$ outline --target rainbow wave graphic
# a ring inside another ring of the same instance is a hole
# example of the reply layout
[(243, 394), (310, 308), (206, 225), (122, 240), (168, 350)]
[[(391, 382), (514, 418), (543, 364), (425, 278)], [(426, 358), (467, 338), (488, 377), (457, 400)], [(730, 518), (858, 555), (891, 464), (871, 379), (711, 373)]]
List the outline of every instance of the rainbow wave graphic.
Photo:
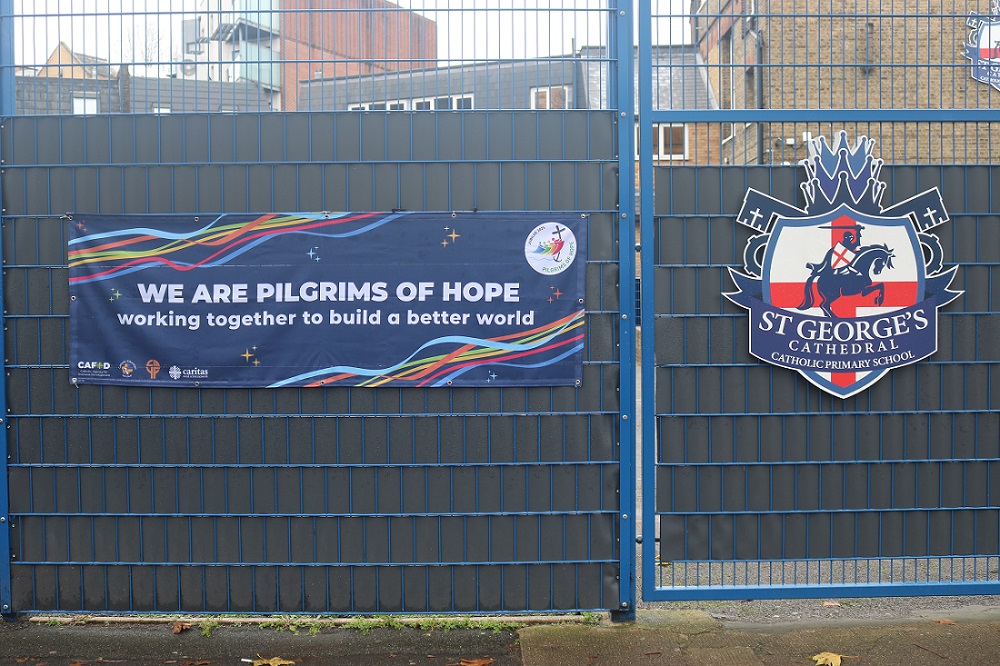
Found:
[[(446, 385), (455, 378), (478, 366), (487, 365), (502, 365), (526, 368), (551, 365), (583, 349), (584, 310), (580, 310), (568, 316), (537, 328), (487, 339), (464, 336), (446, 336), (427, 341), (405, 359), (387, 368), (369, 369), (338, 365), (291, 377), (273, 384), (269, 388), (285, 386), (329, 386), (344, 383), (354, 386), (376, 387), (385, 385), (426, 387)], [(432, 349), (449, 345), (455, 346), (450, 352), (422, 355)], [(545, 356), (544, 360), (532, 363), (532, 357)]]
[(155, 267), (166, 267), (181, 272), (225, 265), (250, 250), (278, 237), (296, 234), (329, 238), (344, 238), (362, 234), (398, 218), (400, 214), (367, 213), (363, 214), (295, 214), (267, 214), (242, 222), (225, 223), (226, 216), (221, 216), (202, 228), (186, 233), (179, 234), (153, 228), (132, 228), (97, 234), (84, 235), (69, 241), (68, 268), (80, 270), (88, 266), (100, 267), (95, 272), (69, 277), (70, 285), (104, 280)]

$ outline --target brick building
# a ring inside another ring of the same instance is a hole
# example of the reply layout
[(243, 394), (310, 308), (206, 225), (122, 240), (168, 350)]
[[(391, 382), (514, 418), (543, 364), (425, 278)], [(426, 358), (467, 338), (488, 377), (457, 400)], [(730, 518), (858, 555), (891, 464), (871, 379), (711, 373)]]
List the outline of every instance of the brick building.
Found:
[[(692, 39), (707, 64), (709, 78), (722, 109), (986, 109), (1000, 106), (1000, 91), (974, 79), (963, 48), (970, 38), (970, 12), (988, 13), (989, 0), (899, 0), (889, 7), (875, 0), (846, 0), (832, 5), (801, 0), (692, 0)], [(806, 157), (805, 139), (814, 134), (831, 135), (843, 128), (851, 135), (866, 134), (876, 139), (883, 159), (900, 163), (934, 163), (996, 161), (1000, 156), (996, 143), (991, 147), (986, 124), (909, 122), (893, 124), (828, 122), (824, 123), (730, 123), (722, 126), (722, 153), (724, 163), (793, 163)]]
[(284, 108), (291, 111), (298, 108), (299, 82), (319, 78), (331, 78), (374, 74), (433, 66), (437, 58), (437, 35), (434, 21), (385, 0), (281, 0), (282, 22), (280, 43), (281, 59), (281, 86), (284, 92)]
[(257, 84), (266, 96), (260, 109), (299, 110), (299, 83), (315, 78), (380, 73), (427, 67), (437, 59), (437, 33), (434, 21), (386, 0), (197, 0), (196, 11), (184, 20), (172, 75), (179, 79)]

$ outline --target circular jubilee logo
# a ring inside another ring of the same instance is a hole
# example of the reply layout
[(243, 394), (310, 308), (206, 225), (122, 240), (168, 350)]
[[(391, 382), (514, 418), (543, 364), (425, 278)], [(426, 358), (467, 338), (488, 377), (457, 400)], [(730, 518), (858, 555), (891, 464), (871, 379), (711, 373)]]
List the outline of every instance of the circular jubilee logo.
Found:
[(544, 275), (556, 275), (568, 269), (574, 261), (578, 250), (577, 240), (574, 234), (568, 227), (555, 223), (544, 223), (532, 230), (526, 238), (524, 252), (528, 263), (534, 271)]

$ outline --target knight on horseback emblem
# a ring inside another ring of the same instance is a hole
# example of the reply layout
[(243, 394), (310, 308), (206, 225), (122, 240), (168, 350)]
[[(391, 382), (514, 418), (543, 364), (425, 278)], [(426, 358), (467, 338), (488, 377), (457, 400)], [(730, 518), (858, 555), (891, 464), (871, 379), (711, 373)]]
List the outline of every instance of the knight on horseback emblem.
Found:
[(815, 386), (844, 399), (871, 386), (892, 368), (915, 363), (937, 351), (936, 309), (959, 295), (947, 289), (958, 267), (944, 268), (942, 247), (937, 237), (927, 231), (949, 220), (938, 190), (930, 190), (886, 209), (880, 203), (886, 187), (878, 178), (883, 163), (870, 154), (875, 141), (862, 136), (852, 147), (842, 131), (831, 149), (823, 136), (809, 142), (810, 157), (802, 162), (809, 177), (802, 187), (806, 204), (802, 209), (750, 188), (737, 221), (760, 233), (750, 238), (744, 252), (742, 269), (729, 269), (738, 291), (725, 294), (731, 301), (750, 310), (750, 352), (763, 361), (796, 370)]
[[(827, 251), (823, 261), (819, 263), (806, 263), (810, 275), (805, 284), (802, 303), (796, 309), (805, 310), (817, 306), (829, 317), (837, 317), (830, 305), (840, 297), (858, 295), (864, 297), (874, 293), (874, 305), (881, 306), (885, 299), (885, 284), (874, 281), (873, 277), (893, 268), (892, 260), (895, 256), (890, 248), (884, 244), (860, 247), (860, 238), (864, 225), (856, 224), (842, 229), (842, 240)], [(831, 229), (831, 226), (821, 226), (820, 229)]]

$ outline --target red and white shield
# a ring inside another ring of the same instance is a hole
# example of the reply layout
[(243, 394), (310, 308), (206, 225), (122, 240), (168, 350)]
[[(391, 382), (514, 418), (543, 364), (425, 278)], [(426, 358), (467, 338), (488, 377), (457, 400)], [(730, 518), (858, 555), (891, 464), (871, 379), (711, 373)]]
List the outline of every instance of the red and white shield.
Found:
[[(871, 277), (873, 281), (884, 285), (884, 299), (877, 305), (874, 294), (841, 296), (829, 306), (839, 320), (890, 313), (916, 304), (923, 299), (925, 268), (922, 251), (914, 229), (908, 218), (877, 217), (857, 212), (844, 204), (833, 211), (816, 217), (781, 218), (777, 220), (765, 253), (763, 277), (763, 300), (770, 305), (790, 311), (820, 317), (828, 316), (818, 307), (802, 309), (806, 285), (812, 273), (812, 267), (823, 262), (828, 252), (833, 249), (830, 265), (835, 268), (850, 265), (856, 254), (843, 245), (845, 231), (863, 229), (860, 246), (884, 244), (894, 251), (893, 267)], [(883, 376), (888, 370), (848, 372), (824, 372), (800, 370), (811, 382), (842, 397), (852, 395), (866, 388)]]

